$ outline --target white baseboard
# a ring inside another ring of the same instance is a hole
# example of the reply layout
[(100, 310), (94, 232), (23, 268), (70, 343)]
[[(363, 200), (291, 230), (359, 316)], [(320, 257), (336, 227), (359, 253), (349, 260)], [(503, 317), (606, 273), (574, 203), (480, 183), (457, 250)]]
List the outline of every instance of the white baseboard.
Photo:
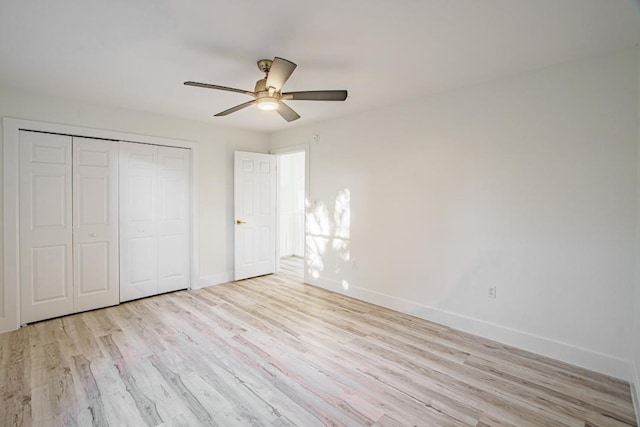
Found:
[(220, 273), (220, 274), (203, 277), (199, 278), (192, 287), (192, 289), (198, 289), (210, 286), (222, 284), (227, 283), (233, 280), (233, 271), (230, 270), (225, 273)]
[[(308, 277), (308, 283), (328, 290), (411, 315), (456, 329), (558, 360), (628, 381), (632, 382), (631, 362), (627, 360), (564, 343), (459, 314), (420, 304), (415, 302), (350, 285), (347, 290), (343, 289), (342, 284), (333, 280), (322, 278), (315, 279)], [(640, 384), (636, 381), (636, 387)]]

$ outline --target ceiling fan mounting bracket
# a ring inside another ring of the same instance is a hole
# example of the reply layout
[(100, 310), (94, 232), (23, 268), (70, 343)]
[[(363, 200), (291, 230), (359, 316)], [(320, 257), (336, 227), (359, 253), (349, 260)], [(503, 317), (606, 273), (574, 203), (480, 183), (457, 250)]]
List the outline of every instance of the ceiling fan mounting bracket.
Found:
[(260, 70), (266, 74), (268, 74), (271, 68), (273, 60), (266, 59), (262, 59), (258, 61), (257, 60), (257, 65)]

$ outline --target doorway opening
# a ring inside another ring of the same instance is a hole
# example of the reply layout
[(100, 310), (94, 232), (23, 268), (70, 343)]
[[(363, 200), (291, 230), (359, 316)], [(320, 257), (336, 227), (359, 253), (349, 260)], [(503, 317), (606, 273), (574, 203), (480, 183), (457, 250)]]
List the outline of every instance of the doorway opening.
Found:
[(304, 267), (305, 245), (305, 209), (306, 187), (306, 164), (305, 151), (278, 154), (278, 270), (293, 275), (298, 276), (302, 279)]

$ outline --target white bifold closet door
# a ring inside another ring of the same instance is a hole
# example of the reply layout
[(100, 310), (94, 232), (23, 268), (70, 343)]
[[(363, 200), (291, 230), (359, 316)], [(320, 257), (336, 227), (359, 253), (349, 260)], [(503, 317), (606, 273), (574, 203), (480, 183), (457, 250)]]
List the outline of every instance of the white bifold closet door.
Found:
[(190, 182), (190, 153), (187, 149), (120, 142), (120, 301), (125, 301), (190, 287)]
[(119, 303), (118, 198), (118, 142), (77, 137), (73, 137), (73, 209), (74, 287), (74, 311), (84, 311)]
[(19, 152), (20, 276), (21, 323), (27, 323), (118, 303), (117, 144), (111, 141), (95, 140), (43, 133), (21, 131)]
[(188, 288), (190, 284), (190, 209), (190, 150), (186, 149), (170, 147), (158, 147), (158, 292), (161, 293)]

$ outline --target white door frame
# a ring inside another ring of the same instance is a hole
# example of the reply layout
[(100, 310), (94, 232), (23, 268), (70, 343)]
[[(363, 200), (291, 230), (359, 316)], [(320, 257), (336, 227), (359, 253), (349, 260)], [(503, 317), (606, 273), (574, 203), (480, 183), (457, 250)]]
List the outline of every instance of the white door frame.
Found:
[(191, 275), (190, 279), (192, 288), (199, 275), (199, 240), (197, 231), (199, 227), (198, 188), (198, 146), (196, 142), (97, 129), (5, 117), (2, 121), (3, 129), (3, 251), (2, 257), (4, 293), (0, 293), (0, 332), (17, 329), (20, 325), (19, 300), (19, 220), (18, 208), (19, 198), (19, 185), (18, 150), (20, 130), (37, 131), (83, 137), (151, 144), (156, 145), (189, 148), (191, 155), (191, 256)]
[[(305, 154), (305, 194), (304, 235), (304, 281), (308, 283), (307, 270), (306, 232), (307, 201), (309, 201), (310, 189), (310, 145), (306, 143), (304, 144), (294, 145), (270, 150), (268, 154), (273, 154), (278, 156), (283, 155), (304, 152)], [(276, 251), (277, 255), (276, 260), (276, 271), (280, 271), (280, 249), (279, 245), (280, 239), (280, 224), (279, 217), (280, 213), (278, 208), (280, 205), (280, 168), (278, 167), (277, 175), (276, 208), (277, 219), (276, 228)], [(278, 158), (278, 166), (279, 164), (279, 156)]]

